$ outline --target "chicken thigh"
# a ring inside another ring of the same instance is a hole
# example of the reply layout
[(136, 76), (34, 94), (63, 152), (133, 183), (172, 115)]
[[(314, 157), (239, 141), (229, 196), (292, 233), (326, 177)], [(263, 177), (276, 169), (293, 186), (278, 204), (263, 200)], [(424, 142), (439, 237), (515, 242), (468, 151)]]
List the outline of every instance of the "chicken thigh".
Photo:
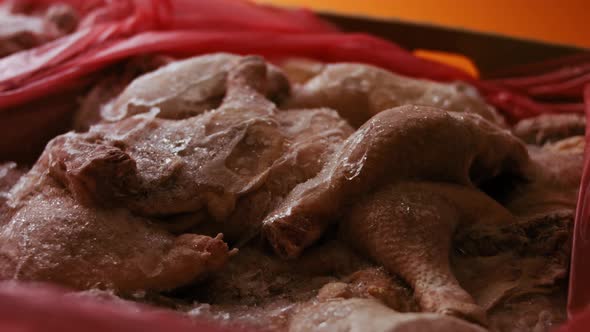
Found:
[(449, 258), (452, 236), (459, 225), (467, 223), (491, 224), (499, 227), (515, 221), (512, 215), (489, 197), (475, 189), (452, 184), (404, 182), (404, 183), (383, 188), (359, 203), (353, 208), (344, 225), (345, 232), (351, 243), (372, 257), (391, 271), (397, 273), (412, 286), (418, 301), (424, 311), (455, 315), (477, 322), (485, 322), (485, 312), (475, 304), (470, 295), (462, 289), (450, 269)]
[[(475, 115), (446, 113), (435, 109), (410, 107), (386, 110), (374, 117), (350, 137), (318, 176), (294, 189), (279, 208), (264, 220), (264, 231), (277, 253), (284, 257), (296, 257), (301, 251), (319, 238), (330, 221), (340, 217), (344, 219), (343, 227), (349, 241), (392, 272), (400, 275), (412, 286), (423, 310), (455, 315), (483, 323), (485, 313), (459, 285), (451, 272), (448, 259), (455, 227), (461, 223), (492, 223), (500, 225), (515, 221), (510, 213), (474, 186), (503, 173), (523, 174), (530, 163), (524, 146), (507, 132)], [(350, 205), (352, 210), (344, 213)]]
[(8, 208), (9, 220), (0, 227), (0, 275), (3, 279), (38, 280), (51, 281), (79, 289), (86, 289), (95, 287), (111, 289), (123, 294), (143, 290), (168, 290), (191, 282), (221, 267), (229, 257), (231, 253), (220, 236), (214, 238), (193, 234), (174, 236), (161, 229), (154, 221), (135, 216), (122, 209), (105, 209), (79, 203), (48, 171), (51, 155), (44, 154), (34, 168), (15, 185), (9, 195)]
[(40, 11), (30, 12), (28, 1), (6, 1), (0, 7), (0, 57), (4, 57), (17, 52), (35, 47), (43, 44), (72, 32), (76, 29), (79, 21), (78, 13), (71, 7), (64, 3), (55, 3)]

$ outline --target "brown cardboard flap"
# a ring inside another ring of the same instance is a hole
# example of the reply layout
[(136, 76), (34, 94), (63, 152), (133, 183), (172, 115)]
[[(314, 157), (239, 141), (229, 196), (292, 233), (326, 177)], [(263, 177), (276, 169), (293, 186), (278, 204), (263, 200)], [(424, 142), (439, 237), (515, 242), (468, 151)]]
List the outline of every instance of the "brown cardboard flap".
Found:
[(587, 50), (573, 46), (547, 43), (536, 41), (509, 37), (501, 35), (471, 31), (466, 29), (452, 28), (429, 24), (410, 22), (394, 19), (389, 19), (361, 16), (354, 16), (325, 12), (320, 12), (320, 16), (341, 28), (342, 30), (352, 32), (366, 32), (393, 41), (401, 46), (410, 50), (425, 49), (461, 54), (470, 58), (477, 66), (482, 78), (494, 77), (493, 72), (509, 67), (582, 52)]

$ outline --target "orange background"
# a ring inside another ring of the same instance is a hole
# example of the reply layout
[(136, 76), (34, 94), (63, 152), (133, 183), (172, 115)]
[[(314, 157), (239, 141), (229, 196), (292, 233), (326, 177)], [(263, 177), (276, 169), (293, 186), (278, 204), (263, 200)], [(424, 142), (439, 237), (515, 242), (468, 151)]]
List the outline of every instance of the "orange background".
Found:
[(493, 32), (512, 36), (521, 37), (556, 43), (575, 45), (590, 48), (590, 0), (415, 0), (314, 0), (258, 0), (258, 2), (292, 6), (303, 6), (314, 9), (371, 15), (385, 17), (393, 17), (408, 20), (434, 23), (448, 26), (461, 27), (478, 31)]

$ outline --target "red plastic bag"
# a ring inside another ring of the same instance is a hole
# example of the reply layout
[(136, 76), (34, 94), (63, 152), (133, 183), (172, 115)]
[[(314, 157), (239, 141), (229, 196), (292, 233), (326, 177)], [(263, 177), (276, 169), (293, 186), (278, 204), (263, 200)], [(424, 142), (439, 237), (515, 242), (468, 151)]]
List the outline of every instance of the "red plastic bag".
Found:
[(9, 282), (0, 282), (0, 331), (5, 332), (39, 332), (43, 331), (56, 332), (102, 332), (107, 331), (142, 332), (161, 332), (165, 331), (186, 332), (209, 331), (207, 332), (252, 331), (243, 326), (229, 324), (223, 327), (218, 324), (201, 320), (191, 320), (172, 311), (156, 309), (130, 302), (102, 296), (78, 294), (47, 284)]
[[(568, 311), (572, 316), (587, 308), (590, 303), (590, 265), (585, 259), (590, 253), (590, 151), (590, 130), (586, 129), (586, 145), (583, 172), (579, 192), (573, 237), (572, 253), (570, 266), (570, 278), (568, 300)], [(586, 128), (590, 128), (590, 83), (585, 88), (586, 118)], [(590, 312), (585, 316), (590, 317)]]
[[(405, 75), (442, 81), (463, 80), (477, 86), (490, 103), (500, 108), (513, 120), (548, 112), (583, 112), (582, 103), (546, 103), (533, 100), (528, 95), (494, 82), (480, 82), (459, 70), (440, 63), (418, 58), (390, 42), (369, 35), (336, 33), (333, 28), (306, 11), (293, 11), (256, 6), (246, 2), (231, 0), (168, 0), (164, 1), (150, 0), (122, 1), (108, 3), (88, 12), (79, 29), (75, 34), (60, 39), (37, 49), (18, 53), (0, 60), (0, 110), (20, 104), (45, 95), (80, 85), (79, 80), (89, 73), (127, 57), (149, 52), (191, 55), (219, 51), (227, 51), (241, 54), (255, 53), (275, 58), (297, 55), (328, 61), (354, 61), (372, 64)], [(40, 4), (47, 4), (53, 0), (41, 0)], [(73, 1), (78, 6), (80, 1)]]

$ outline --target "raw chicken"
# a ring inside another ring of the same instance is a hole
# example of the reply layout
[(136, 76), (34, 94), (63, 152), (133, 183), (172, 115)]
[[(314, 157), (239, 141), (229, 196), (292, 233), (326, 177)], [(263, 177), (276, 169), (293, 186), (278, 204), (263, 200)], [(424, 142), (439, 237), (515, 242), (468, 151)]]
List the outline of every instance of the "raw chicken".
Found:
[(405, 279), (412, 287), (422, 310), (458, 316), (481, 323), (485, 323), (485, 312), (459, 284), (453, 275), (448, 258), (451, 251), (451, 240), (456, 228), (468, 223), (487, 223), (499, 227), (514, 221), (509, 213), (487, 196), (474, 189), (451, 184), (407, 182), (402, 184), (385, 187), (357, 204), (349, 216), (346, 225), (348, 236), (356, 246), (390, 270)]
[[(5, 223), (0, 223), (0, 277), (28, 280), (47, 280), (82, 289), (107, 289), (150, 302), (154, 294), (169, 290), (152, 303), (188, 310), (190, 315), (223, 321), (240, 321), (275, 330), (351, 330), (368, 329), (398, 331), (416, 329), (481, 331), (480, 325), (503, 329), (509, 307), (524, 313), (522, 299), (533, 299), (546, 314), (534, 324), (544, 329), (563, 317), (554, 309), (567, 266), (571, 217), (581, 165), (580, 144), (575, 138), (541, 147), (527, 147), (498, 121), (494, 112), (475, 96), (430, 83), (409, 81), (365, 65), (329, 65), (303, 86), (287, 104), (281, 102), (291, 88), (282, 73), (259, 58), (217, 54), (172, 63), (137, 79), (112, 101), (115, 92), (91, 94), (79, 119), (89, 131), (60, 135), (50, 142), (38, 162), (6, 195)], [(325, 86), (327, 98), (319, 98), (317, 108), (282, 108), (276, 105), (294, 105), (300, 92), (334, 70), (334, 86)], [(404, 102), (444, 95), (459, 113), (423, 106), (387, 107), (403, 94)], [(350, 87), (350, 109), (331, 110), (337, 92)], [(346, 74), (369, 81), (347, 85)], [(346, 122), (359, 114), (356, 125), (364, 124), (356, 131)], [(224, 240), (240, 247), (240, 253), (230, 250)], [(409, 89), (393, 89), (397, 81)]]
[(302, 310), (294, 316), (289, 328), (289, 332), (312, 331), (360, 332), (364, 331), (387, 332), (432, 331), (485, 332), (483, 328), (455, 318), (426, 313), (401, 314), (394, 311), (375, 300), (354, 298), (352, 299), (335, 299), (312, 304)]
[[(488, 223), (505, 224), (513, 221), (511, 214), (473, 186), (503, 173), (523, 174), (529, 163), (525, 147), (509, 133), (475, 115), (447, 113), (437, 109), (411, 106), (388, 110), (377, 115), (351, 135), (317, 177), (294, 189), (281, 205), (264, 222), (264, 231), (277, 253), (285, 257), (294, 257), (319, 238), (330, 222), (346, 213), (346, 207), (354, 204), (347, 228), (348, 237), (360, 248), (394, 273), (398, 273), (413, 286), (423, 310), (452, 314), (483, 323), (485, 314), (458, 284), (452, 275), (447, 259), (450, 249), (450, 240), (456, 226), (462, 223)], [(425, 223), (419, 228), (416, 223)]]
[[(117, 99), (111, 109), (102, 112), (103, 119), (107, 121), (117, 121), (135, 114), (147, 112), (154, 107), (160, 110), (158, 117), (174, 119), (178, 119), (190, 117), (218, 107), (225, 96), (227, 88), (226, 84), (228, 72), (240, 63), (241, 57), (236, 55), (221, 53), (217, 53), (174, 62), (154, 72), (144, 75), (133, 81)], [(289, 92), (289, 85), (286, 79), (278, 69), (271, 65), (266, 65), (265, 75), (257, 84), (261, 84), (260, 91), (272, 100), (277, 100), (285, 97)]]
[(293, 84), (303, 84), (311, 79), (320, 73), (323, 69), (325, 65), (324, 63), (315, 60), (303, 58), (289, 58), (284, 61), (280, 64), (282, 69), (289, 80)]
[(3, 224), (0, 230), (0, 275), (4, 278), (51, 281), (81, 289), (86, 289), (94, 287), (113, 289), (126, 293), (147, 289), (168, 290), (193, 281), (199, 277), (222, 266), (231, 253), (220, 236), (214, 238), (193, 234), (174, 236), (162, 230), (152, 221), (131, 215), (128, 211), (117, 209), (102, 209), (92, 206), (85, 206), (74, 200), (71, 194), (52, 177), (48, 169), (52, 159), (45, 153), (34, 168), (15, 185), (9, 196), (9, 221)]
[(548, 142), (552, 142), (572, 136), (583, 135), (585, 131), (585, 119), (584, 115), (576, 114), (545, 114), (535, 117), (522, 120), (515, 125), (513, 133), (527, 143), (541, 145)]
[(514, 185), (511, 191), (499, 199), (514, 213), (521, 216), (530, 216), (548, 214), (559, 212), (566, 212), (572, 215), (574, 214), (583, 165), (584, 136), (575, 136), (553, 143), (549, 143), (542, 147), (532, 146), (528, 148), (533, 165), (528, 175), (528, 181)]
[(526, 181), (514, 179), (502, 179), (490, 193), (510, 210), (518, 218), (516, 223), (498, 227), (476, 225), (460, 228), (455, 236), (455, 249), (452, 256), (452, 266), (460, 283), (488, 313), (489, 326), (494, 331), (549, 331), (566, 320), (565, 295), (567, 291), (567, 275), (571, 246), (571, 238), (577, 193), (582, 169), (584, 140), (580, 135), (540, 147), (528, 146), (533, 165)]
[(326, 159), (353, 130), (333, 110), (321, 109), (300, 111), (294, 110), (281, 112), (253, 88), (261, 88), (266, 76), (266, 64), (259, 59), (245, 59), (228, 76), (229, 91), (222, 104), (218, 109), (185, 119), (171, 120), (158, 118), (158, 112), (143, 113), (115, 123), (95, 126), (87, 134), (65, 135), (55, 140), (48, 152), (56, 162), (50, 166), (51, 173), (62, 181), (79, 201), (109, 206), (125, 207), (140, 215), (157, 217), (199, 212), (204, 209), (214, 219), (220, 222), (222, 232), (241, 234), (247, 225), (259, 229), (259, 222), (270, 209), (297, 184), (317, 175)]
[(233, 322), (240, 322), (266, 330), (285, 331), (299, 310), (313, 303), (338, 297), (351, 298), (373, 299), (399, 312), (417, 311), (417, 307), (408, 288), (396, 278), (356, 254), (340, 241), (332, 239), (321, 245), (311, 249), (298, 259), (289, 262), (268, 254), (264, 249), (250, 245), (229, 261), (225, 268), (213, 278), (194, 289), (182, 292), (182, 298), (192, 301), (196, 300), (200, 303), (190, 306), (189, 315), (216, 320), (222, 323)]
[(294, 257), (317, 239), (332, 219), (337, 219), (343, 208), (365, 193), (373, 190), (379, 185), (409, 180), (420, 180), (436, 182), (449, 182), (471, 187), (504, 173), (521, 175), (530, 162), (524, 145), (509, 133), (476, 115), (446, 112), (429, 107), (407, 106), (385, 111), (375, 116), (347, 139), (317, 177), (294, 189), (278, 209), (268, 216), (264, 222), (265, 231), (276, 251), (284, 257)]
[(0, 197), (6, 197), (7, 193), (25, 172), (26, 171), (13, 162), (5, 162), (0, 164)]
[(490, 121), (500, 125), (504, 125), (504, 120), (491, 106), (487, 105), (474, 88), (460, 82), (454, 83), (441, 83), (404, 77), (373, 66), (347, 63), (325, 65), (316, 76), (308, 80), (302, 85), (294, 89), (292, 96), (281, 106), (288, 108), (303, 108), (326, 107), (333, 108), (354, 127), (359, 127), (373, 116), (382, 111), (395, 107), (409, 104), (435, 107), (450, 111), (472, 113), (477, 114)]
[(8, 208), (7, 210), (6, 202), (9, 197), (9, 192), (12, 187), (19, 179), (25, 172), (25, 170), (19, 167), (16, 163), (12, 162), (7, 162), (3, 163), (0, 163), (0, 225), (3, 225), (5, 223), (5, 219), (8, 218), (7, 214)]
[(54, 4), (46, 8), (43, 13), (34, 12), (30, 14), (27, 10), (26, 0), (22, 3), (14, 2), (5, 2), (0, 8), (0, 58), (19, 51), (28, 49), (45, 43), (69, 33), (73, 32), (77, 27), (79, 19), (76, 12), (69, 6), (65, 4)]
[(73, 129), (80, 132), (86, 131), (93, 125), (103, 121), (104, 113), (109, 112), (116, 97), (120, 95), (130, 83), (140, 75), (154, 70), (172, 61), (174, 59), (163, 56), (144, 56), (134, 58), (123, 64), (117, 64), (109, 71), (105, 71), (102, 77), (83, 98), (79, 110), (74, 114), (73, 123)]

